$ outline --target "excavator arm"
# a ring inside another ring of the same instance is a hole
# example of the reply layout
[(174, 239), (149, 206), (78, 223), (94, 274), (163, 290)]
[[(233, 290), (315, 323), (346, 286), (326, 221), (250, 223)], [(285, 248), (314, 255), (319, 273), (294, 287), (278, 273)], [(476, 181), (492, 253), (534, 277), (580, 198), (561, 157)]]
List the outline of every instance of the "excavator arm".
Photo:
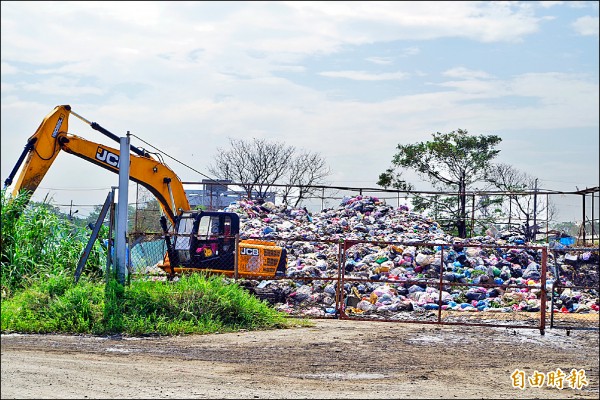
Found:
[[(68, 118), (72, 111), (69, 105), (56, 106), (51, 113), (46, 116), (34, 134), (28, 140), (24, 150), (19, 159), (5, 183), (5, 187), (10, 185), (21, 164), (25, 161), (12, 191), (14, 195), (26, 189), (31, 195), (36, 189), (61, 150), (79, 157), (118, 174), (119, 168), (120, 150), (93, 142), (72, 134), (67, 133), (68, 127)], [(130, 180), (137, 182), (149, 190), (157, 199), (164, 213), (174, 225), (175, 218), (179, 212), (190, 208), (182, 183), (176, 174), (166, 165), (137, 148), (132, 147), (139, 155), (129, 153), (130, 165)], [(93, 122), (92, 127), (106, 134), (113, 139), (119, 139)]]

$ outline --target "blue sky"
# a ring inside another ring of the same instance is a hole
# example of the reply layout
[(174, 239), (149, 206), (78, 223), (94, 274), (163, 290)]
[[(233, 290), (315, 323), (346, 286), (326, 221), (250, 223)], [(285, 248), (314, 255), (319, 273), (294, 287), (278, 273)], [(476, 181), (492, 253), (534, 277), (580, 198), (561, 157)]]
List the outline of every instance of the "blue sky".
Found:
[[(321, 153), (333, 172), (327, 183), (338, 186), (376, 187), (377, 178), (390, 164), (397, 145), (428, 141), (433, 133), (465, 129), (474, 134), (497, 135), (502, 138), (497, 162), (506, 163), (537, 178), (544, 189), (571, 191), (599, 185), (599, 177), (599, 16), (598, 2), (410, 2), (45, 2), (1, 1), (1, 180), (6, 179), (28, 138), (55, 105), (70, 104), (75, 112), (121, 136), (128, 131), (208, 176), (208, 166), (230, 138), (262, 138)], [(49, 194), (57, 204), (101, 204), (119, 177), (65, 153), (59, 156), (35, 195), (40, 199)], [(87, 139), (113, 145), (109, 140), (72, 116), (68, 131)], [(575, 196), (561, 199), (561, 219), (581, 219), (581, 199)], [(200, 181), (203, 176), (175, 162), (167, 162), (183, 181)], [(418, 189), (430, 189), (429, 185), (411, 172), (403, 174)]]

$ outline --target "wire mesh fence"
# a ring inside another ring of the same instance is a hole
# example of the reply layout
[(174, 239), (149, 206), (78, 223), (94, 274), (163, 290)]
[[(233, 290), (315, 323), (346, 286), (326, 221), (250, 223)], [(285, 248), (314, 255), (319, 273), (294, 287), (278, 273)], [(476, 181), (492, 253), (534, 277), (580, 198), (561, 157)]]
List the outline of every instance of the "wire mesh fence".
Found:
[(599, 323), (598, 314), (599, 306), (598, 302), (600, 261), (598, 248), (565, 248), (551, 250), (549, 259), (550, 291), (549, 297), (550, 305), (549, 323), (551, 328), (580, 329), (597, 329)]
[[(488, 245), (480, 244), (363, 241), (351, 240), (309, 240), (301, 238), (283, 239), (263, 238), (286, 250), (286, 270), (283, 276), (235, 278), (236, 258), (223, 259), (209, 268), (199, 263), (192, 268), (177, 270), (177, 274), (210, 269), (217, 273), (223, 273), (258, 297), (291, 316), (462, 325), (476, 325), (539, 329), (543, 332), (545, 328), (598, 329), (598, 249), (586, 248), (563, 250), (550, 250), (545, 246)], [(172, 279), (168, 271), (159, 267), (167, 253), (164, 237), (154, 234), (138, 234), (135, 240), (130, 241), (132, 269), (137, 279)], [(235, 250), (238, 254), (245, 240), (240, 240)]]

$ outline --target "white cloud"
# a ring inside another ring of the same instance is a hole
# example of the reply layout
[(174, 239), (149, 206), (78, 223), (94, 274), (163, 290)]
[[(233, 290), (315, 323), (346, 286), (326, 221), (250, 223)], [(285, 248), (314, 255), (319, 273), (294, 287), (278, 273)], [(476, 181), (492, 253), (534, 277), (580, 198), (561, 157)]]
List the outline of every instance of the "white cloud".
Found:
[(0, 68), (2, 76), (3, 75), (14, 74), (18, 72), (20, 70), (19, 69), (9, 63), (5, 62), (1, 62), (0, 64), (1, 66)]
[(457, 78), (472, 79), (478, 78), (479, 79), (484, 79), (492, 77), (487, 73), (483, 71), (477, 71), (462, 67), (456, 67), (443, 72), (442, 75), (445, 76)]
[(392, 58), (388, 57), (370, 57), (366, 59), (366, 60), (375, 64), (384, 65), (392, 64), (393, 61)]
[(319, 75), (335, 78), (343, 78), (352, 80), (365, 81), (373, 81), (396, 80), (400, 80), (408, 78), (408, 74), (402, 72), (386, 73), (372, 73), (364, 71), (327, 71), (319, 73)]
[(550, 8), (556, 6), (562, 5), (565, 2), (561, 1), (538, 1), (537, 3), (543, 8)]
[(420, 53), (420, 48), (415, 46), (410, 47), (406, 48), (405, 48), (401, 50), (400, 55), (402, 57), (406, 57), (416, 55)]
[[(181, 57), (201, 47), (205, 52), (201, 57), (204, 62), (213, 62), (227, 51), (245, 52), (251, 49), (264, 52), (270, 57), (276, 58), (302, 54), (314, 54), (336, 52), (344, 44), (362, 44), (381, 41), (462, 37), (477, 41), (513, 41), (536, 31), (539, 20), (527, 11), (510, 3), (476, 2), (260, 2), (236, 3), (236, 7), (228, 7), (227, 3), (195, 2), (72, 2), (64, 3), (2, 2), (2, 38), (3, 56), (8, 59), (29, 62), (62, 62), (79, 59), (102, 60), (125, 56), (161, 54), (170, 53)], [(57, 48), (55, 44), (69, 42), (69, 51)], [(416, 48), (406, 48), (404, 55), (415, 54)], [(73, 41), (73, 32), (77, 32), (77, 36), (89, 39)], [(46, 24), (50, 20), (60, 20), (59, 24)], [(19, 25), (10, 22), (17, 19), (22, 20)], [(222, 7), (222, 12), (208, 12)], [(120, 32), (117, 37), (109, 32)]]
[(578, 18), (572, 25), (573, 29), (579, 34), (585, 36), (599, 36), (599, 17), (583, 16), (585, 17)]
[[(290, 2), (286, 4), (321, 22), (326, 19), (336, 24), (337, 31), (344, 34), (337, 39), (350, 43), (364, 43), (377, 40), (384, 41), (389, 40), (432, 39), (442, 37), (463, 37), (478, 41), (486, 42), (519, 40), (523, 36), (536, 32), (540, 18), (536, 18), (528, 7), (516, 2), (417, 2), (413, 1), (401, 2), (374, 1), (370, 2), (308, 2)], [(368, 35), (362, 27), (368, 27), (370, 32)]]
[(569, 7), (577, 9), (590, 8), (594, 9), (598, 9), (598, 2), (596, 1), (568, 1), (564, 3)]
[[(506, 94), (504, 90), (500, 87), (499, 87), (497, 82), (484, 81), (473, 79), (466, 79), (468, 80), (452, 81), (443, 82), (438, 85), (442, 87), (453, 88), (462, 93), (468, 93), (473, 95), (480, 94), (479, 98), (486, 99), (502, 96)], [(477, 97), (472, 97), (471, 100), (475, 99)]]

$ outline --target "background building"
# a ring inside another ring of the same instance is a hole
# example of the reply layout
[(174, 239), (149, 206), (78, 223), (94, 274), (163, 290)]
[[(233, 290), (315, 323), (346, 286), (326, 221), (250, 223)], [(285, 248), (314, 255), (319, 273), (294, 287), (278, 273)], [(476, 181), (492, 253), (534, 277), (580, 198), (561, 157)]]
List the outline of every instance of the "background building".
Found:
[[(245, 197), (245, 191), (238, 187), (233, 185), (231, 180), (216, 180), (202, 179), (202, 189), (198, 190), (194, 189), (185, 190), (189, 202), (192, 209), (200, 207), (209, 210), (218, 210), (223, 209), (233, 202), (238, 201)], [(275, 192), (270, 192), (264, 200), (275, 203)]]

